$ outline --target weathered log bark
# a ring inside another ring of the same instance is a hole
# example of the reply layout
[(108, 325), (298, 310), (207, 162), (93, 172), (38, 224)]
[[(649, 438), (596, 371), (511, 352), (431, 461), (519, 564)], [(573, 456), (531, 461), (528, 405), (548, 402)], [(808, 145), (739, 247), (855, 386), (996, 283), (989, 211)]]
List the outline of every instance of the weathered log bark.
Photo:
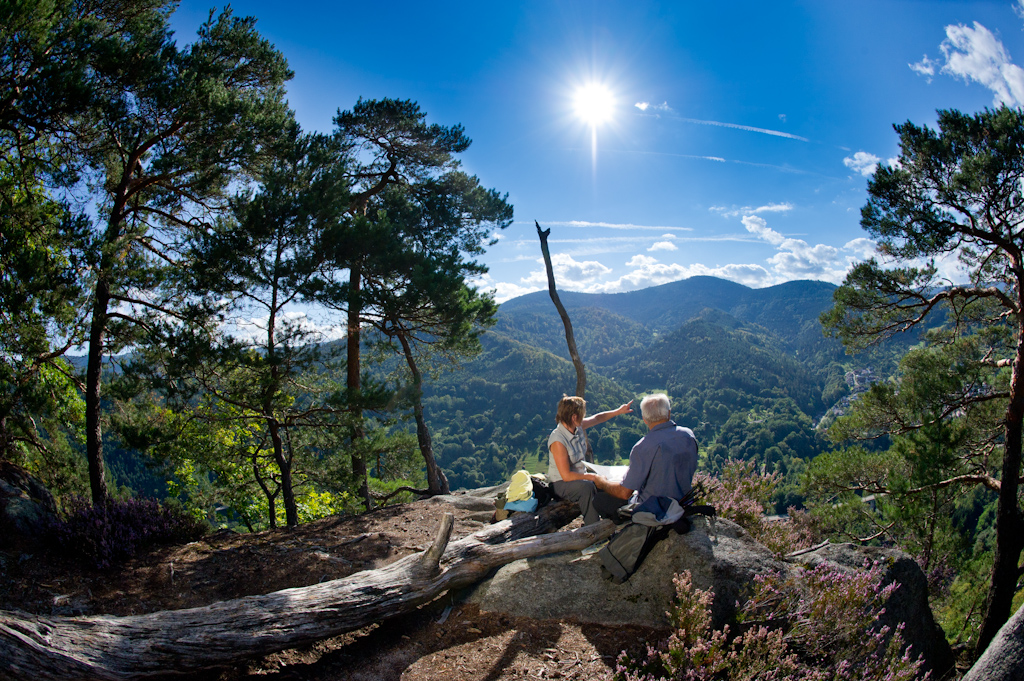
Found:
[(340, 580), (217, 603), (203, 607), (125, 617), (102, 616), (59, 618), (0, 611), (0, 676), (21, 679), (135, 679), (184, 674), (216, 668), (338, 635), (412, 610), (448, 590), (478, 582), (493, 569), (517, 559), (582, 548), (611, 535), (614, 525), (608, 520), (571, 531), (530, 537), (566, 523), (579, 513), (574, 504), (564, 502), (546, 507), (538, 516), (516, 516), (448, 545), (454, 518), (447, 514), (430, 548), (379, 569), (361, 572)]

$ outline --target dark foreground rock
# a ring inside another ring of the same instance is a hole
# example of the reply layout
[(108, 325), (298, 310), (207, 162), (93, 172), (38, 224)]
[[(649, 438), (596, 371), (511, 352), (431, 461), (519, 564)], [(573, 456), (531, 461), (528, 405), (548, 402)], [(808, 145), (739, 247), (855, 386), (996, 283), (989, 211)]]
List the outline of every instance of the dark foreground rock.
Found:
[(712, 612), (713, 627), (720, 628), (736, 614), (737, 601), (751, 592), (755, 576), (772, 572), (792, 573), (802, 567), (814, 567), (823, 561), (847, 570), (863, 569), (865, 565), (878, 561), (889, 564), (884, 580), (901, 584), (887, 605), (882, 623), (894, 629), (902, 622), (904, 639), (922, 656), (937, 679), (953, 665), (954, 657), (928, 606), (926, 579), (917, 564), (902, 552), (885, 549), (865, 549), (848, 544), (830, 545), (782, 562), (737, 525), (727, 520), (718, 520), (715, 534), (709, 536), (707, 519), (695, 517), (693, 530), (686, 535), (671, 534), (652, 549), (640, 569), (625, 583), (618, 586), (601, 578), (599, 555), (568, 552), (513, 562), (498, 570), (492, 578), (477, 585), (466, 598), (482, 610), (541, 619), (574, 619), (581, 622), (669, 627), (668, 613), (674, 596), (673, 576), (688, 570), (696, 588), (715, 591)]
[(22, 469), (9, 462), (0, 461), (0, 536), (10, 534), (26, 539), (35, 539), (43, 535), (47, 522), (55, 516), (56, 506), (52, 495), (40, 481)]

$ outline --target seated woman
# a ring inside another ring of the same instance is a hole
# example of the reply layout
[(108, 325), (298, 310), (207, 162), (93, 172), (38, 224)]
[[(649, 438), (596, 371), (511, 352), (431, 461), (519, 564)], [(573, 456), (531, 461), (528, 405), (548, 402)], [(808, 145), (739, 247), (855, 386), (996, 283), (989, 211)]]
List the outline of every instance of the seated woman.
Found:
[(602, 517), (618, 520), (617, 510), (626, 501), (609, 494), (604, 490), (617, 487), (605, 478), (588, 472), (584, 464), (587, 446), (585, 429), (604, 422), (615, 416), (632, 412), (631, 401), (614, 410), (602, 412), (587, 418), (585, 399), (574, 396), (564, 396), (558, 403), (556, 417), (557, 425), (548, 438), (549, 460), (548, 479), (555, 497), (575, 502), (579, 505), (585, 524), (596, 523)]

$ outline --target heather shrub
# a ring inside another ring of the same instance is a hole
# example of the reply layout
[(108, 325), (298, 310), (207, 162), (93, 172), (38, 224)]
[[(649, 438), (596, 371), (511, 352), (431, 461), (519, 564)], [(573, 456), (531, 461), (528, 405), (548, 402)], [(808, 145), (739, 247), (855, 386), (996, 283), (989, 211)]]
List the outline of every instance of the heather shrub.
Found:
[(717, 479), (700, 473), (694, 476), (694, 484), (702, 483), (707, 491), (707, 502), (715, 506), (718, 516), (730, 519), (754, 534), (758, 531), (770, 498), (778, 484), (780, 479), (777, 473), (768, 474), (757, 471), (754, 461), (731, 460), (723, 466), (721, 473)]
[(816, 526), (816, 520), (805, 512), (789, 508), (789, 519), (777, 520), (768, 520), (764, 514), (781, 479), (778, 473), (758, 472), (754, 461), (732, 460), (723, 466), (720, 476), (716, 479), (699, 472), (694, 477), (694, 485), (702, 484), (707, 491), (705, 502), (714, 506), (718, 516), (735, 522), (749, 532), (753, 538), (777, 555), (783, 555), (813, 545), (819, 533)]
[(153, 499), (120, 499), (108, 498), (102, 506), (94, 506), (84, 497), (73, 497), (69, 502), (63, 518), (53, 521), (50, 531), (51, 538), (58, 549), (83, 561), (86, 565), (98, 569), (105, 569), (129, 559), (144, 549), (155, 544), (190, 541), (199, 538), (207, 531), (208, 526), (177, 507), (164, 505)]
[(751, 534), (757, 541), (770, 550), (777, 556), (782, 556), (806, 548), (813, 546), (821, 535), (816, 518), (804, 510), (798, 510), (791, 506), (788, 510), (788, 517), (783, 519), (770, 520), (762, 516), (759, 523)]
[(866, 571), (850, 573), (823, 564), (801, 575), (802, 588), (777, 574), (756, 579), (753, 596), (742, 606), (737, 627), (743, 633), (732, 637), (729, 625), (720, 630), (712, 630), (710, 609), (714, 592), (693, 588), (689, 572), (676, 576), (677, 600), (670, 615), (675, 632), (657, 648), (649, 647), (645, 658), (637, 660), (620, 654), (616, 674), (617, 681), (639, 681), (737, 679), (788, 681), (797, 679), (891, 681), (908, 681), (920, 677), (922, 662), (905, 649), (901, 634), (877, 623), (896, 584), (882, 586), (883, 566), (875, 565)]
[(756, 626), (730, 641), (728, 624), (722, 631), (712, 630), (710, 606), (713, 600), (713, 592), (693, 588), (690, 572), (684, 572), (674, 578), (677, 600), (670, 614), (674, 631), (659, 648), (648, 647), (646, 658), (634, 661), (624, 654), (619, 657), (616, 673), (616, 681), (660, 681), (664, 679), (695, 681), (706, 679), (760, 679), (775, 681), (797, 678), (798, 664), (796, 656), (787, 650), (781, 631)]

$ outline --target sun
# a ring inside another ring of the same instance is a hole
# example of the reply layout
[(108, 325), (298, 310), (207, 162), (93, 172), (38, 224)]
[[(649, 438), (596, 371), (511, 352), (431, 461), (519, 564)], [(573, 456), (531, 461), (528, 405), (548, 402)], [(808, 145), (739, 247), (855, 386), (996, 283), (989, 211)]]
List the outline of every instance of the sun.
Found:
[(592, 127), (596, 127), (601, 124), (610, 121), (613, 116), (615, 108), (615, 100), (609, 88), (604, 84), (593, 82), (581, 86), (576, 90), (573, 100), (576, 115)]

